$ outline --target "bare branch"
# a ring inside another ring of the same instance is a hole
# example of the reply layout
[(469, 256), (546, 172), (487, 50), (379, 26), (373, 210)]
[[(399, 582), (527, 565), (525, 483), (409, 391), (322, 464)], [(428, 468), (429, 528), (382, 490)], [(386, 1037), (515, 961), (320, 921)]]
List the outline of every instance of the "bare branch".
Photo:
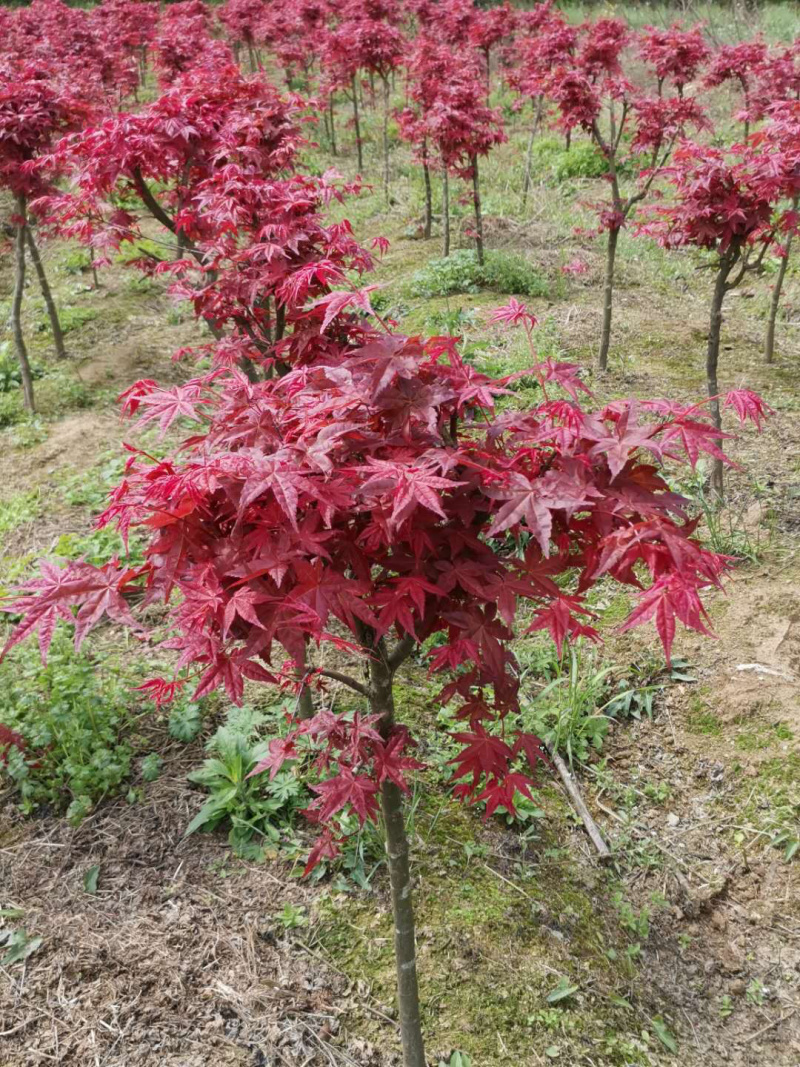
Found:
[(406, 634), (394, 647), (387, 660), (389, 669), (394, 673), (398, 668), (411, 654), (417, 644), (416, 639), (410, 634)]
[(347, 686), (356, 692), (368, 699), (370, 694), (368, 688), (350, 676), (334, 670), (324, 669), (317, 672), (321, 676), (337, 681)]

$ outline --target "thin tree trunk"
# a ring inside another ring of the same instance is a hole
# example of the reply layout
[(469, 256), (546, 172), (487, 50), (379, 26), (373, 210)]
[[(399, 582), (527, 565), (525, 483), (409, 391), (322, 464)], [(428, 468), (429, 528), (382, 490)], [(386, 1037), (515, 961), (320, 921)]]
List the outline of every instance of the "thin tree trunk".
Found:
[[(769, 364), (773, 363), (774, 355), (775, 333), (777, 316), (779, 311), (782, 289), (787, 271), (793, 236), (789, 233), (785, 247), (785, 253), (781, 260), (777, 277), (773, 289), (765, 340), (765, 361)], [(797, 210), (798, 198), (794, 198), (793, 203), (793, 211)]]
[(358, 86), (354, 75), (352, 80), (353, 96), (354, 122), (357, 150), (359, 172), (362, 172), (364, 167), (363, 160), (363, 154), (361, 138), (358, 98)]
[(332, 94), (329, 99), (329, 119), (332, 155), (337, 156), (334, 102)]
[[(409, 845), (406, 833), (401, 789), (387, 777), (381, 788), (381, 803), (384, 822), (393, 911), (398, 1004), (404, 1067), (426, 1067), (424, 1044), (421, 1027), (420, 1008), (416, 964), (415, 929), (409, 856)], [(393, 675), (381, 653), (371, 662), (370, 677), (370, 711), (379, 716), (381, 731), (386, 737), (394, 724)]]
[(472, 161), (473, 193), (474, 206), (476, 229), (476, 247), (478, 263), (483, 266), (484, 259), (483, 225), (480, 194), (478, 162), (478, 157), (474, 156)]
[[(711, 307), (706, 362), (707, 390), (709, 398), (716, 398), (719, 392), (717, 375), (721, 336), (723, 302), (727, 291), (727, 281), (734, 262), (730, 257), (726, 256), (721, 259), (716, 278)], [(714, 458), (711, 479), (711, 490), (716, 503), (721, 504), (724, 498), (724, 473), (722, 460)], [(710, 410), (714, 426), (717, 430), (722, 431), (721, 407), (718, 399), (711, 399)]]
[(383, 153), (384, 157), (383, 166), (383, 177), (385, 197), (387, 204), (389, 203), (389, 119), (390, 97), (390, 86), (388, 78), (384, 76), (383, 81)]
[(25, 238), (37, 276), (46, 307), (51, 326), (56, 354), (59, 359), (66, 359), (66, 353), (63, 334), (57, 310), (46, 275), (39, 251), (28, 223), (24, 227)]
[(604, 288), (604, 301), (601, 340), (598, 358), (598, 368), (604, 372), (607, 368), (610, 343), (613, 303), (613, 289), (615, 262), (619, 231), (618, 229), (609, 229), (608, 234)]
[(523, 211), (526, 207), (531, 182), (532, 162), (532, 152), (538, 123), (535, 120), (530, 131), (526, 153), (526, 159), (522, 200)]
[(423, 174), (425, 189), (425, 212), (424, 235), (426, 240), (431, 238), (432, 230), (432, 190), (429, 166), (427, 160), (427, 149), (423, 149)]
[[(314, 717), (315, 711), (311, 688), (304, 684), (298, 698), (298, 717), (303, 720), (307, 720)], [(298, 664), (298, 668), (297, 672), (301, 681), (304, 681), (308, 667), (307, 652), (307, 643), (304, 638), (302, 655), (302, 659)]]
[(443, 168), (443, 184), (442, 203), (443, 225), (443, 256), (448, 257), (450, 253), (450, 221), (449, 198), (449, 179), (446, 164)]
[(25, 407), (31, 412), (35, 411), (33, 379), (21, 325), (21, 310), (25, 280), (25, 250), (26, 210), (24, 197), (16, 197), (18, 218), (15, 243), (16, 261), (15, 282), (12, 303), (12, 323), (14, 340), (20, 367)]

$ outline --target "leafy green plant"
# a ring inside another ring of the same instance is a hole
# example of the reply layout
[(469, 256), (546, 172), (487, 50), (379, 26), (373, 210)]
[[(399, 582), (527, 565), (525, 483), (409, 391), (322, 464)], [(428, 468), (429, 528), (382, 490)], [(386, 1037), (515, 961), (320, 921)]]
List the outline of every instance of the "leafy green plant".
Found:
[(142, 759), (140, 768), (143, 780), (147, 782), (151, 782), (157, 780), (161, 773), (163, 765), (163, 759), (158, 753), (152, 752)]
[(453, 1050), (447, 1059), (443, 1059), (439, 1061), (439, 1067), (472, 1067), (472, 1060), (465, 1052)]
[(187, 743), (195, 739), (201, 732), (203, 725), (203, 720), (199, 703), (179, 703), (173, 705), (170, 711), (168, 723), (168, 732), (170, 736), (177, 740)]
[(578, 141), (567, 150), (562, 141), (554, 137), (540, 137), (533, 143), (531, 150), (531, 173), (537, 175), (548, 185), (559, 184), (566, 181), (582, 178), (600, 178), (608, 172), (608, 162), (598, 147), (591, 141)]
[(0, 966), (6, 967), (25, 960), (41, 947), (44, 940), (40, 937), (29, 937), (24, 928), (13, 931), (0, 931), (0, 947), (4, 947), (6, 951), (0, 962)]
[[(95, 320), (98, 316), (99, 312), (94, 309), (82, 307), (66, 306), (59, 310), (59, 320), (63, 333), (66, 334), (77, 330), (88, 323)], [(49, 319), (45, 324), (45, 328), (49, 328)]]
[[(593, 653), (586, 653), (580, 641), (567, 648), (562, 658), (555, 661), (555, 677), (533, 696), (529, 687), (523, 691), (522, 716), (525, 728), (548, 743), (553, 749), (564, 752), (571, 763), (574, 759), (585, 762), (591, 749), (600, 750), (610, 725), (611, 716), (607, 709), (609, 677), (615, 671), (613, 666), (600, 667)], [(523, 669), (522, 682), (526, 681), (526, 673)]]
[(55, 546), (53, 554), (58, 557), (77, 560), (83, 560), (96, 566), (102, 566), (115, 557), (126, 558), (134, 565), (143, 561), (144, 538), (138, 530), (130, 531), (127, 552), (121, 535), (109, 526), (82, 534), (71, 532), (61, 536)]
[(189, 780), (208, 791), (211, 795), (187, 827), (187, 836), (199, 830), (210, 831), (227, 825), (229, 842), (237, 854), (254, 859), (262, 852), (265, 844), (279, 842), (282, 834), (292, 827), (295, 814), (307, 799), (305, 788), (290, 768), (282, 769), (271, 781), (262, 776), (251, 778), (247, 776), (268, 753), (268, 743), (260, 739), (259, 728), (275, 719), (264, 712), (245, 707), (230, 709), (223, 723), (205, 745), (209, 755), (200, 768), (188, 775)]
[(554, 178), (559, 183), (565, 181), (578, 178), (588, 179), (601, 177), (608, 172), (608, 161), (595, 143), (588, 141), (579, 141), (566, 150), (554, 156), (552, 170)]
[(308, 924), (308, 917), (304, 906), (296, 906), (287, 902), (280, 913), (275, 916), (276, 920), (286, 931), (301, 928)]
[[(5, 341), (0, 344), (0, 394), (7, 393), (21, 388), (22, 381), (19, 361), (13, 352), (9, 341)], [(40, 379), (44, 372), (41, 366), (35, 363), (31, 367), (31, 374), (33, 379)]]
[(76, 652), (66, 633), (56, 630), (46, 666), (42, 665), (36, 649), (20, 648), (0, 665), (0, 689), (3, 693), (2, 722), (22, 736), (26, 749), (10, 748), (5, 766), (0, 766), (0, 777), (7, 777), (17, 787), (22, 811), (29, 814), (43, 806), (66, 811), (71, 821), (78, 823), (102, 796), (118, 792), (131, 772), (131, 746), (123, 736), (134, 720), (127, 702), (130, 692), (117, 673), (96, 662), (86, 651)]
[(476, 254), (473, 250), (457, 250), (447, 257), (433, 260), (413, 275), (410, 284), (411, 296), (429, 298), (460, 294), (472, 294), (487, 290), (499, 293), (543, 297), (547, 295), (548, 289), (546, 282), (536, 268), (521, 256), (499, 251), (488, 251), (485, 255), (485, 262), (481, 265)]

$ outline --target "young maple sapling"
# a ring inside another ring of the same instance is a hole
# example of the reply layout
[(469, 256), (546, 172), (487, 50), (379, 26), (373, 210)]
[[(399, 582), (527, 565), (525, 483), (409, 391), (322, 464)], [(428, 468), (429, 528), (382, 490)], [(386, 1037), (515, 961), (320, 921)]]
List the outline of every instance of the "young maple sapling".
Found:
[(22, 328), (21, 315), (26, 269), (26, 254), (31, 256), (46, 306), (57, 356), (64, 359), (66, 352), (59, 317), (28, 217), (28, 202), (51, 190), (55, 169), (51, 162), (45, 165), (56, 138), (83, 122), (88, 113), (88, 106), (75, 97), (60, 81), (42, 74), (38, 68), (7, 62), (0, 66), (0, 186), (10, 191), (14, 198), (15, 210), (12, 220), (15, 228), (15, 280), (11, 311), (13, 337), (20, 366), (25, 405), (32, 412), (35, 405), (32, 375)]
[[(571, 66), (558, 67), (549, 78), (548, 94), (559, 107), (562, 126), (567, 129), (581, 128), (589, 134), (602, 152), (608, 164), (609, 201), (596, 204), (599, 216), (598, 233), (606, 232), (606, 259), (603, 294), (603, 315), (597, 366), (604, 372), (607, 368), (611, 337), (616, 259), (620, 233), (635, 208), (648, 194), (654, 181), (666, 166), (676, 141), (688, 126), (707, 127), (706, 116), (694, 99), (681, 95), (666, 98), (662, 95), (663, 77), (659, 82), (659, 96), (641, 96), (621, 73), (620, 58), (630, 38), (622, 21), (605, 19), (591, 24)], [(623, 194), (620, 177), (621, 165), (626, 154), (639, 174), (636, 190)], [(685, 73), (673, 75), (683, 88)], [(645, 169), (639, 170), (642, 157), (646, 160)]]
[[(722, 430), (722, 408), (718, 379), (718, 371), (724, 299), (749, 274), (759, 270), (767, 252), (784, 235), (797, 232), (797, 213), (781, 208), (781, 202), (798, 195), (800, 180), (796, 153), (785, 150), (780, 135), (771, 141), (765, 136), (757, 147), (749, 142), (726, 151), (690, 142), (682, 143), (664, 174), (673, 188), (672, 202), (651, 208), (650, 220), (639, 227), (669, 249), (694, 247), (710, 253), (714, 274), (706, 357), (707, 389), (715, 428)], [(724, 497), (723, 455), (714, 456), (711, 481), (714, 498), (720, 503)]]
[[(559, 650), (567, 638), (597, 637), (585, 596), (596, 582), (609, 579), (640, 589), (640, 601), (624, 627), (654, 619), (668, 656), (677, 622), (707, 633), (700, 592), (719, 585), (727, 563), (695, 540), (693, 523), (653, 462), (718, 454), (720, 434), (696, 406), (618, 401), (590, 415), (576, 403), (583, 385), (574, 366), (546, 360), (527, 372), (541, 389), (541, 402), (529, 410), (494, 408), (515, 379), (490, 380), (462, 361), (455, 338), (414, 339), (374, 329), (347, 305), (367, 303), (366, 291), (328, 292), (297, 325), (302, 342), (280, 353), (293, 362), (284, 375), (250, 383), (239, 371), (220, 368), (169, 390), (141, 380), (123, 394), (124, 409), (142, 425), (190, 419), (195, 431), (171, 456), (158, 461), (136, 449), (100, 523), (152, 531), (142, 566), (42, 563), (42, 577), (27, 582), (8, 610), (22, 615), (2, 654), (38, 629), (44, 657), (59, 619), (74, 625), (77, 646), (106, 617), (146, 635), (134, 612), (144, 585), (148, 601), (171, 601), (166, 646), (178, 654), (173, 678), (152, 678), (142, 688), (161, 704), (189, 685), (197, 698), (220, 688), (239, 704), (246, 680), (301, 692), (336, 679), (364, 700), (364, 711), (335, 713), (326, 701), (269, 743), (269, 753), (256, 770), (274, 773), (288, 760), (313, 757), (316, 796), (305, 815), (322, 829), (306, 868), (340, 849), (334, 817), (352, 811), (362, 825), (382, 811), (393, 903), (400, 1025), (405, 1067), (426, 1067), (417, 978), (411, 870), (403, 809), (410, 774), (420, 767), (408, 727), (397, 718), (394, 693), (396, 673), (428, 638), (440, 636), (428, 654), (431, 675), (443, 677), (439, 703), (458, 702), (453, 789), (459, 799), (514, 813), (517, 794), (530, 797), (543, 753), (539, 739), (509, 726), (518, 710), (519, 672), (512, 648), (516, 624), (550, 633)], [(532, 331), (535, 319), (513, 299), (493, 320)], [(741, 413), (758, 413), (758, 398), (739, 393)], [(340, 666), (328, 667), (324, 649), (335, 649)], [(324, 654), (305, 658), (308, 647)]]

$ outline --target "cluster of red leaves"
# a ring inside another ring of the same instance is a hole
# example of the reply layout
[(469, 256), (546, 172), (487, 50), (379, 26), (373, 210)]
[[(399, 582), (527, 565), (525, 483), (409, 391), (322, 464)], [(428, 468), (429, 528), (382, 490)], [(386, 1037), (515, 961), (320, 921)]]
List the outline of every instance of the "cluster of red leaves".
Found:
[(707, 60), (711, 51), (699, 26), (686, 30), (678, 23), (674, 23), (671, 27), (664, 30), (646, 26), (640, 42), (640, 54), (654, 68), (658, 81), (659, 93), (664, 82), (668, 81), (674, 84), (680, 96), (686, 84), (693, 81)]
[[(797, 130), (800, 126), (796, 106), (792, 114), (763, 134), (755, 144), (738, 145), (728, 151), (686, 141), (675, 152), (672, 165), (664, 172), (674, 191), (671, 201), (652, 207), (648, 221), (640, 227), (666, 247), (694, 246), (723, 253), (750, 245), (770, 245), (783, 232), (797, 227), (796, 213), (779, 210), (782, 200), (790, 199), (800, 191), (800, 154), (798, 150)], [(793, 144), (786, 134), (793, 128), (795, 136)]]
[(57, 138), (69, 130), (83, 124), (89, 112), (87, 105), (62, 80), (44, 75), (36, 66), (9, 63), (0, 67), (0, 185), (18, 196), (37, 196), (47, 192), (57, 167), (42, 168), (36, 164), (51, 151)]
[[(263, 76), (243, 77), (236, 66), (222, 65), (210, 79), (205, 72), (194, 70), (181, 76), (152, 103), (136, 111), (117, 113), (61, 142), (51, 162), (72, 175), (72, 188), (37, 204), (36, 209), (65, 235), (77, 238), (97, 249), (119, 248), (121, 242), (142, 238), (141, 222), (154, 214), (169, 236), (176, 235), (191, 246), (238, 229), (227, 205), (209, 206), (209, 181), (218, 185), (224, 174), (244, 188), (250, 178), (258, 182), (292, 168), (302, 140), (298, 126), (300, 104), (284, 100)], [(159, 257), (150, 255), (140, 262), (145, 271), (159, 268)], [(160, 189), (154, 210), (152, 186)], [(138, 200), (141, 206), (137, 212), (130, 205)]]
[(116, 0), (91, 10), (70, 7), (58, 0), (34, 0), (31, 4), (9, 13), (4, 21), (0, 53), (7, 61), (37, 70), (40, 77), (46, 76), (68, 84), (75, 96), (96, 104), (102, 102), (112, 103), (135, 91), (138, 81), (137, 65), (133, 57), (135, 49), (144, 46), (152, 36), (157, 12), (150, 4), (133, 0)]
[[(371, 329), (346, 309), (331, 316), (313, 349), (282, 377), (251, 384), (239, 372), (214, 372), (168, 390), (142, 381), (124, 396), (128, 412), (167, 426), (179, 417), (191, 419), (197, 428), (172, 457), (157, 462), (136, 449), (99, 525), (115, 523), (124, 535), (133, 525), (152, 532), (143, 568), (48, 565), (7, 610), (23, 614), (5, 651), (38, 628), (44, 655), (58, 618), (76, 621), (76, 642), (105, 617), (134, 626), (127, 597), (143, 587), (146, 603), (173, 599), (166, 647), (177, 652), (178, 680), (149, 683), (159, 700), (193, 676), (197, 698), (222, 686), (231, 700), (241, 701), (245, 680), (296, 686), (284, 662), (305, 663), (304, 647), (329, 644), (366, 662), (441, 634), (429, 657), (431, 672), (448, 676), (440, 700), (459, 700), (458, 717), (468, 723), (455, 764), (460, 797), (513, 806), (513, 791), (531, 789), (532, 779), (515, 769), (518, 757), (540, 758), (535, 738), (503, 738), (502, 722), (517, 708), (518, 673), (511, 645), (520, 600), (530, 602), (527, 630), (547, 630), (559, 646), (567, 638), (596, 637), (584, 597), (605, 576), (641, 591), (641, 601), (626, 626), (654, 618), (668, 654), (678, 622), (706, 632), (701, 589), (719, 585), (726, 562), (698, 544), (683, 500), (669, 489), (657, 466), (662, 460), (695, 460), (703, 452), (718, 456), (721, 436), (697, 409), (663, 402), (617, 402), (591, 415), (572, 401), (547, 398), (531, 410), (495, 412), (495, 400), (509, 391), (510, 381), (492, 381), (463, 362), (453, 338), (412, 339)], [(403, 731), (376, 731), (376, 722), (323, 712), (271, 747), (269, 766), (278, 767), (300, 735), (310, 736), (331, 779), (321, 784), (310, 814), (323, 823), (346, 805), (363, 818), (374, 816), (376, 790), (385, 776), (405, 786), (408, 737)], [(529, 372), (541, 381), (572, 381), (575, 369), (544, 365)], [(329, 833), (318, 843), (317, 856), (336, 846)], [(512, 307), (502, 319), (524, 322), (524, 311)], [(305, 683), (322, 684), (312, 667)]]
[(433, 151), (433, 159), (452, 174), (465, 178), (471, 177), (476, 157), (487, 156), (493, 147), (506, 140), (501, 112), (488, 106), (486, 102), (486, 91), (478, 64), (469, 54), (458, 60), (450, 48), (436, 43), (430, 38), (421, 36), (417, 40), (409, 65), (410, 94), (415, 106), (406, 108), (398, 117), (401, 135), (416, 147), (418, 157), (430, 163), (429, 146)]
[[(510, 724), (518, 708), (519, 672), (511, 647), (525, 603), (524, 631), (549, 633), (559, 650), (567, 639), (597, 638), (586, 596), (601, 578), (637, 589), (640, 599), (624, 628), (654, 620), (668, 657), (678, 623), (708, 633), (701, 593), (721, 584), (727, 562), (700, 545), (685, 501), (671, 490), (661, 466), (721, 456), (722, 435), (698, 406), (622, 400), (590, 412), (576, 398), (586, 390), (575, 366), (545, 360), (526, 373), (541, 389), (540, 402), (526, 411), (498, 402), (523, 374), (493, 382), (463, 360), (454, 337), (405, 337), (374, 325), (367, 288), (355, 289), (347, 277), (372, 265), (346, 224), (325, 224), (324, 206), (347, 192), (331, 174), (316, 178), (291, 173), (300, 141), (298, 102), (282, 100), (263, 77), (242, 78), (201, 0), (187, 0), (166, 8), (153, 43), (165, 92), (136, 113), (111, 116), (50, 152), (57, 125), (42, 133), (13, 171), (38, 175), (35, 158), (73, 170), (77, 190), (42, 203), (52, 221), (91, 244), (112, 246), (141, 232), (131, 196), (183, 242), (184, 260), (151, 262), (149, 269), (175, 274), (175, 289), (224, 335), (214, 347), (215, 369), (172, 388), (137, 381), (120, 399), (138, 425), (190, 423), (192, 435), (161, 461), (131, 447), (126, 472), (98, 523), (150, 534), (143, 567), (46, 564), (6, 609), (21, 616), (2, 654), (36, 631), (45, 657), (58, 621), (74, 625), (76, 644), (107, 618), (145, 636), (135, 611), (158, 600), (169, 604), (167, 648), (177, 654), (175, 677), (150, 679), (142, 688), (161, 704), (189, 684), (197, 698), (221, 688), (238, 703), (247, 680), (297, 691), (326, 685), (306, 651), (331, 646), (369, 671), (394, 669), (411, 650), (430, 640), (429, 670), (442, 678), (440, 702), (457, 704), (455, 791), (463, 799), (512, 810), (516, 792), (529, 796), (542, 747)], [(565, 127), (596, 131), (599, 114), (612, 101), (636, 122), (635, 149), (657, 151), (700, 115), (692, 100), (639, 97), (622, 74), (622, 57), (632, 35), (617, 18), (570, 28), (547, 5), (517, 19), (509, 9), (483, 13), (466, 0), (326, 4), (307, 0), (287, 10), (239, 2), (221, 17), (234, 41), (270, 46), (287, 69), (306, 63), (297, 46), (313, 28), (331, 84), (346, 87), (362, 72), (385, 78), (403, 59), (409, 11), (424, 30), (410, 65), (413, 114), (403, 122), (417, 145), (434, 145), (445, 167), (464, 177), (503, 135), (500, 114), (488, 107), (475, 52), (485, 55), (519, 25), (526, 68), (519, 90), (555, 101)], [(349, 809), (362, 821), (376, 817), (378, 790), (387, 779), (407, 790), (413, 741), (367, 685), (349, 679), (374, 705), (366, 717), (321, 711), (273, 742), (261, 769), (275, 771), (310, 745), (320, 781), (307, 815), (324, 828), (309, 865), (338, 848), (330, 820)], [(723, 160), (684, 144), (670, 173), (679, 195), (690, 190), (698, 228), (683, 243), (759, 238), (770, 222), (761, 203), (789, 193), (789, 167), (774, 138), (761, 146), (770, 166), (757, 167), (754, 147), (730, 182)], [(116, 1), (122, 53), (130, 59), (151, 40), (146, 24), (138, 37)], [(748, 391), (736, 391), (724, 403), (759, 426), (766, 406)], [(513, 301), (491, 321), (533, 332), (536, 318)], [(666, 236), (690, 231), (691, 210), (658, 218)], [(253, 382), (237, 368), (246, 356), (281, 372)], [(664, 74), (682, 90), (690, 59), (688, 45)], [(713, 212), (726, 218), (727, 232), (708, 237)]]

